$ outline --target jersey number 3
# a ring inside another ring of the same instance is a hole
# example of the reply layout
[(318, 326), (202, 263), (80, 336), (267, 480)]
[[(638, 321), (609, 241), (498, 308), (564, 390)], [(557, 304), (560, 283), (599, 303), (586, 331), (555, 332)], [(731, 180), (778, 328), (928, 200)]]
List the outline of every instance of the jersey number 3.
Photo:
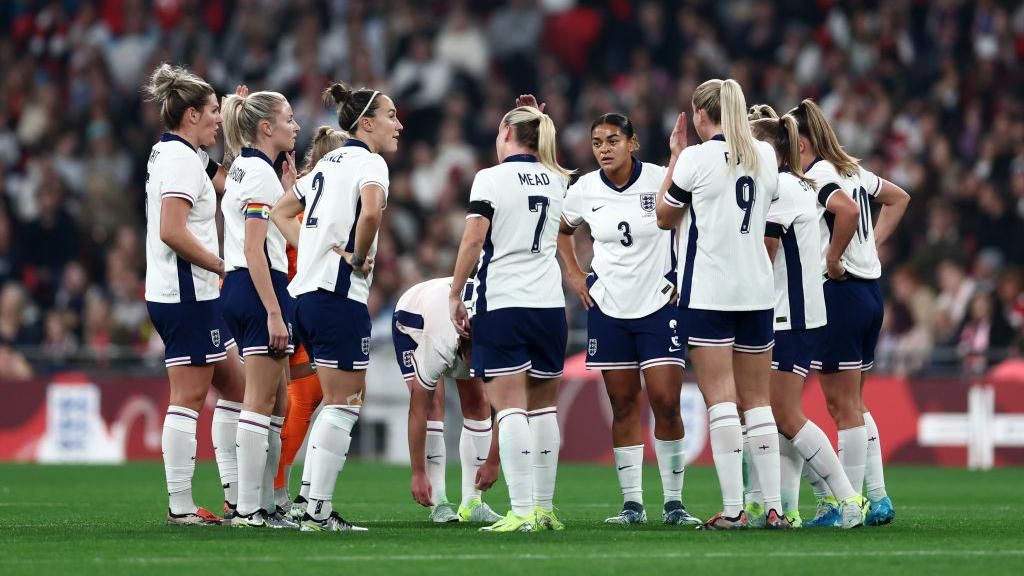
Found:
[(740, 229), (740, 234), (748, 234), (752, 209), (755, 202), (755, 184), (753, 179), (749, 176), (741, 176), (736, 183), (736, 201), (738, 206), (744, 213)]
[(534, 212), (539, 212), (539, 218), (535, 230), (531, 251), (534, 253), (540, 253), (540, 241), (546, 222), (546, 216), (549, 200), (546, 196), (528, 196), (529, 211)]
[(318, 223), (318, 218), (314, 215), (319, 201), (324, 188), (324, 177), (322, 172), (318, 172), (314, 177), (311, 186), (314, 192), (314, 196), (313, 201), (306, 215), (306, 222), (305, 226), (308, 228), (316, 228)]

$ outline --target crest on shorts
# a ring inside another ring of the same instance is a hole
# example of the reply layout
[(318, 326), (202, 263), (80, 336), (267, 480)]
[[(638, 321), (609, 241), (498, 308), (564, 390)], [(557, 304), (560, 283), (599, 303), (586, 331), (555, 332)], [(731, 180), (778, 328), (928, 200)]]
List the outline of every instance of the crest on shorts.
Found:
[(588, 356), (592, 356), (596, 355), (597, 349), (598, 340), (595, 338), (591, 338), (588, 342)]
[(649, 213), (655, 211), (656, 207), (656, 198), (655, 194), (651, 193), (641, 193), (640, 196), (640, 200), (641, 206), (644, 211)]
[(408, 368), (413, 367), (413, 357), (414, 351), (410, 350), (407, 350), (402, 352), (403, 365)]
[(211, 340), (214, 347), (220, 347), (221, 343), (221, 335), (219, 329), (214, 329), (210, 331)]
[(368, 356), (369, 352), (370, 337), (364, 337), (361, 341), (361, 351), (364, 356)]

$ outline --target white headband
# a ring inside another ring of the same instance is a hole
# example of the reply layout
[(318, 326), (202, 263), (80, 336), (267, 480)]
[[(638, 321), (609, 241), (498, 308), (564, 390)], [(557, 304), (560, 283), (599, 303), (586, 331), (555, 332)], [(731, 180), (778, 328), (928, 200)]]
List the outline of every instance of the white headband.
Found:
[(361, 112), (356, 118), (353, 122), (348, 130), (350, 132), (353, 130), (358, 122), (365, 114), (375, 98), (380, 92), (375, 90), (365, 106)]

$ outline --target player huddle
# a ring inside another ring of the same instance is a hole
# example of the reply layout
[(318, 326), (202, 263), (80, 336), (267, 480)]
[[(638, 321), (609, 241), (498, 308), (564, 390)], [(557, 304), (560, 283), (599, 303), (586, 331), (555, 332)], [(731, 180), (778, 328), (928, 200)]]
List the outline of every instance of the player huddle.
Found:
[[(889, 237), (910, 201), (905, 191), (871, 173), (844, 152), (818, 107), (808, 99), (780, 118), (768, 105), (748, 107), (740, 86), (733, 80), (708, 80), (693, 92), (691, 121), (702, 143), (688, 146), (684, 111), (670, 136), (671, 161), (667, 167), (641, 162), (634, 126), (623, 114), (604, 114), (591, 125), (593, 152), (601, 168), (577, 179), (556, 161), (556, 127), (532, 96), (522, 96), (496, 127), (497, 165), (477, 172), (453, 275), (412, 286), (396, 305), (392, 332), (398, 364), (410, 390), (409, 431), (413, 496), (437, 522), (484, 522), (494, 532), (563, 530), (553, 505), (560, 441), (556, 406), (567, 341), (563, 280), (588, 310), (587, 369), (601, 371), (612, 407), (615, 463), (625, 503), (609, 524), (646, 523), (641, 481), (643, 453), (640, 394), (644, 387), (654, 416), (655, 449), (663, 487), (663, 522), (717, 529), (876, 525), (890, 522), (895, 514), (885, 491), (878, 431), (861, 399), (865, 371), (870, 370), (882, 316), (877, 246)], [(168, 130), (152, 150), (147, 177), (147, 301), (154, 325), (165, 342), (171, 396), (162, 436), (171, 524), (217, 524), (223, 520), (192, 502), (197, 415), (211, 383), (221, 392), (212, 435), (225, 493), (224, 520), (232, 525), (326, 531), (365, 530), (345, 520), (332, 504), (364, 398), (371, 325), (367, 305), (382, 214), (387, 202), (390, 175), (382, 153), (396, 151), (402, 128), (394, 101), (380, 91), (334, 84), (324, 94), (337, 105), (339, 131), (321, 126), (300, 174), (291, 153), (299, 128), (281, 94), (240, 89), (219, 104), (209, 84), (185, 70), (162, 65), (147, 86)], [(680, 393), (687, 359), (708, 407), (711, 446), (722, 494), (722, 511), (702, 523), (683, 506), (684, 461)], [(445, 490), (443, 378), (456, 379), (463, 415), (461, 501), (450, 503)], [(839, 454), (799, 407), (803, 380), (811, 368), (818, 368), (830, 411), (839, 429)], [(291, 501), (287, 475), (318, 403), (324, 406), (310, 431), (301, 492)], [(502, 517), (480, 499), (497, 477), (500, 462), (512, 508)], [(585, 222), (594, 241), (592, 272), (583, 272), (575, 256), (574, 232)], [(802, 474), (818, 496), (817, 516), (804, 524), (796, 506)], [(226, 169), (205, 155), (223, 121)], [(217, 196), (224, 222), (224, 260), (218, 257)], [(882, 205), (876, 223), (871, 219), (871, 200)]]

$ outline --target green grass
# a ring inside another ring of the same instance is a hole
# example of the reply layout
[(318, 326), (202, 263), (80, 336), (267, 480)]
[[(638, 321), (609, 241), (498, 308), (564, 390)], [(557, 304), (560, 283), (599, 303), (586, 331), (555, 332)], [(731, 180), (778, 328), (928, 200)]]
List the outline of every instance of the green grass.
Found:
[[(716, 574), (728, 570), (764, 570), (769, 573), (963, 574), (966, 570), (978, 575), (1024, 573), (1024, 505), (1020, 497), (1024, 469), (1007, 469), (984, 473), (928, 468), (888, 468), (887, 479), (897, 510), (897, 521), (891, 526), (851, 531), (805, 529), (784, 533), (751, 530), (737, 533), (704, 533), (660, 525), (660, 484), (654, 467), (644, 470), (651, 524), (638, 529), (602, 525), (601, 519), (615, 512), (621, 502), (613, 468), (564, 464), (560, 469), (556, 501), (569, 528), (562, 533), (487, 534), (465, 525), (434, 526), (425, 521), (426, 512), (409, 497), (407, 468), (350, 461), (339, 482), (337, 504), (345, 516), (371, 528), (366, 534), (330, 534), (164, 526), (165, 501), (162, 468), (158, 462), (102, 468), (0, 464), (0, 574), (115, 574), (276, 573), (386, 574), (471, 573), (489, 576), (525, 572), (581, 574)], [(704, 518), (717, 511), (719, 496), (713, 469), (696, 467), (687, 471), (685, 495), (689, 510)], [(197, 502), (218, 511), (221, 494), (214, 464), (204, 462), (196, 471)], [(501, 483), (485, 497), (501, 512), (508, 504)], [(805, 520), (813, 516), (813, 498), (805, 491), (803, 513)], [(449, 493), (458, 494), (458, 469), (449, 471)]]

